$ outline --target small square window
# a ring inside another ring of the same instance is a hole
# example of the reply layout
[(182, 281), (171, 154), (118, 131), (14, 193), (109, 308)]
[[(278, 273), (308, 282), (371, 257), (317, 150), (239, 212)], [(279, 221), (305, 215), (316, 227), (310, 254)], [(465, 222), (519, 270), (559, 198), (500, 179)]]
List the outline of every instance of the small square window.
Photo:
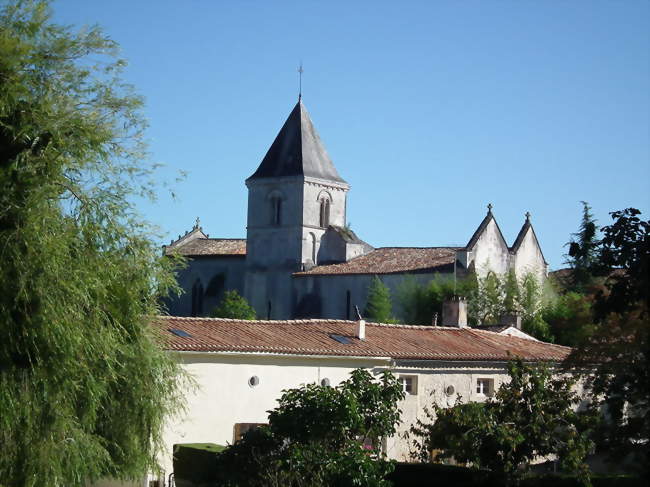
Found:
[(476, 384), (476, 391), (478, 395), (492, 396), (494, 392), (494, 380), (485, 378), (478, 378)]
[(399, 377), (399, 381), (405, 394), (408, 395), (417, 395), (417, 376), (412, 376), (404, 375)]

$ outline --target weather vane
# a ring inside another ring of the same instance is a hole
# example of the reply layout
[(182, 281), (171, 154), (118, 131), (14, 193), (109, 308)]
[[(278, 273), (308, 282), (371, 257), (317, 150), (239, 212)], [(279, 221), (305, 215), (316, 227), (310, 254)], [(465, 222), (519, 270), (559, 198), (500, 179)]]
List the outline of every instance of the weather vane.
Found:
[(299, 101), (301, 100), (302, 86), (302, 75), (304, 71), (303, 69), (302, 60), (297, 70), (297, 71), (299, 74)]

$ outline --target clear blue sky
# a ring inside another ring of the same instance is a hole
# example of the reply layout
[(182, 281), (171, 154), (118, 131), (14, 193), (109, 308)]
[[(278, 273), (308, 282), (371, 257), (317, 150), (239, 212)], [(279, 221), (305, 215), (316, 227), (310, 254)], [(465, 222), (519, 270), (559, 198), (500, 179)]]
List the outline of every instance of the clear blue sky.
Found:
[(303, 99), (336, 167), (352, 187), (348, 202), (348, 219), (358, 236), (375, 246), (432, 246), (465, 244), (485, 214), (489, 201), (508, 242), (512, 243), (528, 210), (551, 268), (562, 268), (565, 243), (578, 226), (582, 200), (589, 201), (600, 224), (609, 223), (608, 211), (633, 206), (650, 213), (650, 3), (646, 1), (359, 1), (287, 2), (275, 1), (57, 0), (53, 5), (57, 22), (79, 25), (99, 23), (120, 45), (129, 64), (125, 77), (146, 97), (151, 157), (167, 165), (161, 177), (169, 178), (180, 169), (190, 174), (176, 186), (177, 200), (163, 194), (157, 205), (142, 205), (142, 212), (165, 232), (168, 239), (190, 229), (197, 215), (211, 237), (245, 237), (247, 195), (243, 180), (255, 170), (296, 101), (298, 61), (304, 61)]

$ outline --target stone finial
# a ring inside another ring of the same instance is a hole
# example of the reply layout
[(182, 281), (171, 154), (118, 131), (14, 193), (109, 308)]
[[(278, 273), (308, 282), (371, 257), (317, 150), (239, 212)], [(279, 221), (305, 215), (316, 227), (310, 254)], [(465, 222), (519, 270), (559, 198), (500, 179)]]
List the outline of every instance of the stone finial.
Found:
[(200, 218), (197, 216), (194, 227), (192, 228), (196, 229), (200, 228)]
[(528, 223), (530, 220), (531, 214), (528, 210), (525, 214), (526, 220)]
[(493, 205), (490, 203), (489, 202), (487, 206), (488, 210), (488, 214), (492, 212)]

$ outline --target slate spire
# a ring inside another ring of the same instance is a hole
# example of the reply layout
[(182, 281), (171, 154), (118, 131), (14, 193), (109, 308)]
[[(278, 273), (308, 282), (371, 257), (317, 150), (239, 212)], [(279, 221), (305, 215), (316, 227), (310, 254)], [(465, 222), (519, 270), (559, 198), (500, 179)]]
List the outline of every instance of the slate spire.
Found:
[(247, 181), (260, 179), (293, 176), (312, 177), (346, 184), (334, 166), (319, 136), (314, 127), (308, 112), (300, 99), (287, 119), (261, 163), (253, 175), (249, 177)]

